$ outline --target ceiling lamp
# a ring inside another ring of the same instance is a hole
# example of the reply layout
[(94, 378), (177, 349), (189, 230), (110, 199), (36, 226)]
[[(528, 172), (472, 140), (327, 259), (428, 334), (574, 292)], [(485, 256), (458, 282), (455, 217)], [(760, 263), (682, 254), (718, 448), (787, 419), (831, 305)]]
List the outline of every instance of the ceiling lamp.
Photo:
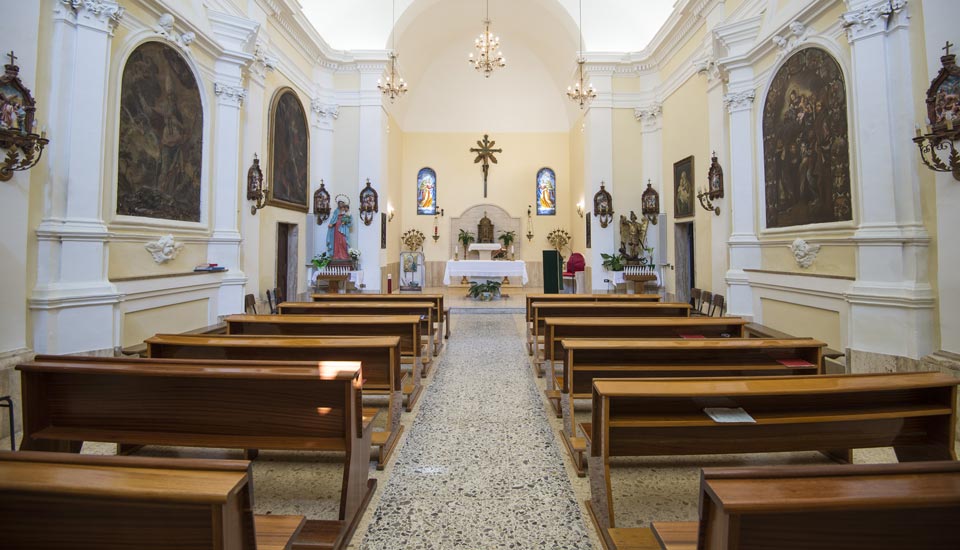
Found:
[(580, 47), (576, 61), (578, 65), (578, 79), (573, 86), (568, 86), (567, 93), (568, 97), (579, 104), (580, 109), (584, 109), (597, 95), (592, 83), (585, 85), (584, 78), (584, 71), (583, 67), (586, 61), (583, 55), (582, 15), (582, 0), (579, 1), (579, 35)]
[(384, 83), (379, 78), (377, 85), (383, 95), (388, 96), (392, 104), (396, 98), (401, 96), (408, 91), (408, 87), (404, 80), (399, 74), (397, 67), (397, 55), (395, 51), (396, 17), (395, 19), (395, 0), (393, 0), (393, 17), (392, 40), (391, 50), (389, 55), (390, 63), (389, 71)]
[(507, 65), (500, 49), (499, 37), (495, 37), (490, 31), (490, 27), (491, 21), (489, 17), (489, 0), (486, 0), (486, 16), (484, 20), (484, 30), (475, 41), (475, 49), (478, 51), (476, 59), (473, 53), (469, 54), (468, 62), (478, 71), (482, 71), (487, 79), (496, 68), (501, 68)]

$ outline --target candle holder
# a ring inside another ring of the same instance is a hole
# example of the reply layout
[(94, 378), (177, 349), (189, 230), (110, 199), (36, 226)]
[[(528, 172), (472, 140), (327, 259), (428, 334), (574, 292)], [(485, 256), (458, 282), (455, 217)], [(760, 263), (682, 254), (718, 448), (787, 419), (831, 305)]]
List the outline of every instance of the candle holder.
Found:
[(948, 41), (944, 48), (946, 55), (941, 57), (942, 68), (932, 81), (927, 93), (927, 105), (929, 125), (925, 127), (926, 132), (922, 134), (919, 125), (916, 129), (916, 135), (912, 141), (917, 144), (924, 165), (937, 172), (950, 172), (956, 181), (960, 181), (960, 153), (956, 148), (955, 143), (960, 137), (960, 119), (954, 106), (949, 105), (948, 98), (951, 94), (951, 87), (960, 76), (960, 68), (956, 64), (956, 55), (949, 52), (953, 45)]

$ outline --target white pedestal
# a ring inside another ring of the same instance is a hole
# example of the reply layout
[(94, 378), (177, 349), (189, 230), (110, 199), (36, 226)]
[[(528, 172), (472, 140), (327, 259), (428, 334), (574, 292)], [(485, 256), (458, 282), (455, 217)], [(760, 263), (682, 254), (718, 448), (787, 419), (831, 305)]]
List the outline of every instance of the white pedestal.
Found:
[(468, 248), (468, 252), (477, 251), (479, 255), (479, 260), (484, 261), (491, 261), (493, 252), (499, 251), (501, 247), (499, 243), (471, 243)]

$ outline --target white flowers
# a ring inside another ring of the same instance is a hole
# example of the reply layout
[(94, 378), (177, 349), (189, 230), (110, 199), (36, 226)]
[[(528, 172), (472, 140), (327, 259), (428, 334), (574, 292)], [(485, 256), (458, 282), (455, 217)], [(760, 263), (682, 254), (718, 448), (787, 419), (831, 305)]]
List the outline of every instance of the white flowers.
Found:
[(361, 256), (361, 252), (357, 249), (353, 248), (349, 248), (348, 253), (351, 258), (352, 259), (356, 261), (357, 259), (358, 261)]

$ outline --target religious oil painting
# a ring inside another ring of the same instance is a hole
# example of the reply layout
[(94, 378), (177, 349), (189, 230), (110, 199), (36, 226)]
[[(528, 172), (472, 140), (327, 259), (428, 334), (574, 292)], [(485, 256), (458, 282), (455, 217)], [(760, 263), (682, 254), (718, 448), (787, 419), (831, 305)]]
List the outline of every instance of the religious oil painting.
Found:
[(537, 185), (536, 189), (537, 211), (538, 215), (556, 215), (556, 178), (553, 170), (545, 167), (538, 171), (536, 179)]
[(765, 188), (766, 228), (774, 228), (852, 220), (846, 93), (841, 67), (831, 55), (819, 48), (807, 48), (791, 56), (774, 76), (765, 102), (762, 121)]
[(689, 217), (694, 215), (694, 181), (693, 177), (694, 165), (694, 157), (691, 156), (675, 163), (673, 167), (674, 173), (674, 195), (675, 209), (674, 218), (680, 218)]
[(280, 92), (275, 99), (271, 114), (271, 177), (269, 182), (270, 194), (268, 204), (289, 209), (307, 212), (309, 135), (305, 112), (296, 94), (290, 88)]
[(437, 212), (437, 179), (436, 172), (428, 167), (424, 167), (418, 172), (417, 181), (417, 215), (435, 215)]
[(134, 50), (127, 61), (121, 78), (117, 197), (116, 214), (190, 222), (201, 222), (201, 186), (203, 115), (201, 97), (195, 76), (179, 53), (167, 45), (156, 42), (147, 42)]

